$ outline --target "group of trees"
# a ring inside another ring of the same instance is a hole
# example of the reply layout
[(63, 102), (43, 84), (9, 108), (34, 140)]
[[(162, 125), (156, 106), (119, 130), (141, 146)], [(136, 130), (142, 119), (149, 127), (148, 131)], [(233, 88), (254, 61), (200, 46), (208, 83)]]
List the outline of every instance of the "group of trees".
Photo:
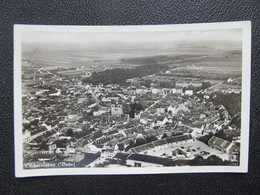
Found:
[(171, 80), (167, 81), (159, 81), (158, 86), (161, 88), (175, 88), (176, 85), (176, 81), (174, 80)]
[(129, 114), (130, 118), (134, 118), (136, 113), (138, 113), (142, 110), (144, 110), (143, 106), (141, 105), (143, 104), (138, 103), (134, 102), (136, 103), (128, 104), (123, 104), (123, 110), (124, 114)]
[(205, 165), (228, 165), (231, 163), (228, 161), (224, 160), (224, 161), (219, 157), (215, 155), (212, 155), (210, 156), (206, 159), (205, 160), (202, 156), (198, 155), (192, 160), (190, 160), (190, 165), (196, 166), (196, 165), (200, 166)]
[(146, 80), (140, 82), (140, 85), (142, 85), (148, 88), (152, 87), (151, 86), (152, 81), (150, 79), (146, 79)]
[(224, 94), (220, 92), (219, 92), (215, 94), (212, 94), (212, 96), (211, 100), (214, 104), (218, 105), (222, 105), (228, 110), (229, 114), (233, 117), (237, 114), (241, 112), (241, 94), (229, 93), (231, 94)]
[(141, 77), (157, 73), (157, 72), (164, 71), (168, 69), (168, 66), (164, 65), (154, 64), (151, 64), (147, 65), (141, 65), (131, 69), (117, 68), (103, 71), (99, 72), (93, 72), (91, 77), (85, 78), (81, 81), (84, 83), (88, 83), (97, 84), (102, 83), (106, 85), (109, 84), (125, 84), (127, 78), (128, 79), (137, 77)]
[(32, 129), (37, 129), (37, 131), (40, 127), (40, 125), (39, 127), (40, 123), (39, 119), (36, 119), (32, 120), (32, 121), (28, 123), (24, 123), (22, 124), (23, 126), (22, 131), (23, 129), (23, 133), (27, 130), (32, 131)]

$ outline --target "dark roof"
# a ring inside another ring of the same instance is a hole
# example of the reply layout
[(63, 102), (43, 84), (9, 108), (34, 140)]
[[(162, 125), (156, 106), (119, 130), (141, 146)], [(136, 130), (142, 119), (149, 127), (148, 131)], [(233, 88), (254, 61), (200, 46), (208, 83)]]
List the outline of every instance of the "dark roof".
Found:
[(100, 151), (105, 152), (114, 152), (114, 149), (109, 149), (105, 148), (107, 149), (103, 149)]
[(163, 165), (167, 166), (167, 165), (169, 166), (173, 164), (173, 160), (171, 159), (164, 158), (147, 155), (137, 154), (132, 154), (126, 159), (139, 161), (143, 162), (147, 162), (150, 163)]
[(150, 129), (146, 131), (150, 134), (155, 134), (157, 132), (155, 130), (151, 129)]
[(46, 154), (36, 153), (38, 154), (34, 154), (29, 158), (34, 159), (41, 159), (39, 158), (46, 159), (51, 159), (55, 157), (55, 155), (53, 154)]
[(129, 114), (121, 114), (123, 115), (120, 115), (116, 116), (118, 115), (111, 116), (110, 115), (108, 120), (110, 121), (110, 122), (114, 120), (117, 121), (122, 122), (126, 122), (127, 121), (129, 116), (127, 115)]
[(70, 141), (72, 142), (76, 142), (77, 141), (73, 136)]
[(38, 145), (42, 143), (40, 139), (39, 141), (37, 138), (34, 139), (29, 142), (29, 145), (33, 145), (37, 144)]
[(85, 137), (84, 138), (82, 144), (83, 142), (83, 145), (87, 144), (93, 141), (94, 139), (93, 133), (92, 135)]
[(168, 143), (172, 143), (186, 140), (192, 139), (192, 137), (189, 133), (189, 135), (181, 135), (167, 138), (164, 140)]
[(160, 146), (166, 144), (166, 142), (163, 138), (163, 140), (159, 140), (153, 141), (154, 146)]
[(42, 132), (47, 130), (48, 129), (44, 126), (43, 126), (41, 127), (40, 127), (39, 131)]
[(117, 144), (120, 148), (120, 146), (124, 147), (124, 143), (122, 142)]
[(80, 167), (84, 167), (89, 164), (93, 162), (100, 157), (100, 153), (92, 154), (94, 153), (86, 153), (84, 159), (83, 159), (80, 161), (78, 166)]
[(57, 148), (66, 148), (66, 147), (69, 143), (70, 142), (66, 139), (61, 139), (63, 140), (59, 140), (55, 143), (57, 144)]
[(231, 143), (231, 142), (228, 141), (218, 137), (214, 136), (208, 141), (209, 146), (210, 145), (215, 145), (221, 148), (227, 149)]
[(76, 139), (79, 139), (85, 136), (90, 135), (93, 133), (90, 131), (81, 131), (83, 132), (75, 133), (74, 136)]
[(114, 134), (119, 133), (118, 130), (113, 130), (111, 131), (110, 131), (106, 134), (110, 135)]
[(129, 155), (129, 153), (118, 153), (113, 157), (115, 158), (123, 160), (126, 160)]
[(127, 139), (123, 141), (125, 145), (128, 145), (132, 142), (128, 139)]
[(42, 143), (40, 146), (39, 150), (44, 151), (45, 150), (49, 150), (49, 146), (47, 145), (45, 144), (47, 143)]
[(134, 152), (138, 152), (137, 153), (147, 150), (151, 149), (155, 147), (153, 144), (154, 143), (148, 143), (146, 144), (142, 144), (144, 145), (137, 146), (131, 149), (133, 150), (130, 151)]
[(103, 135), (102, 131), (98, 131), (94, 133), (94, 139), (96, 139), (102, 137)]
[(97, 144), (102, 144), (106, 143), (112, 139), (108, 137), (104, 137), (102, 138), (101, 138), (95, 141), (94, 143)]
[(94, 145), (98, 148), (103, 148), (104, 145), (102, 144), (96, 144)]
[(230, 147), (230, 151), (235, 152), (241, 151), (240, 150), (240, 145), (233, 144), (231, 148)]

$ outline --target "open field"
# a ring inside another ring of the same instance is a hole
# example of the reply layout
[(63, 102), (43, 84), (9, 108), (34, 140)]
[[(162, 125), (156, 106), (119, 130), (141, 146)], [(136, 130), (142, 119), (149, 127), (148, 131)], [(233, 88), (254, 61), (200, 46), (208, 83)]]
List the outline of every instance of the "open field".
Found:
[[(227, 68), (227, 71), (235, 72), (240, 71), (242, 55), (240, 50), (241, 46), (233, 43), (217, 43), (199, 43), (196, 45), (189, 43), (177, 43), (173, 44), (167, 43), (163, 43), (159, 46), (151, 43), (142, 44), (132, 43), (123, 44), (115, 43), (109, 46), (105, 45), (76, 45), (72, 46), (66, 45), (41, 45), (25, 44), (22, 54), (22, 59), (37, 67), (42, 67), (46, 69), (54, 69), (68, 67), (80, 67), (85, 66), (87, 70), (91, 72), (104, 70), (114, 68), (129, 68), (140, 65), (155, 63), (167, 65), (171, 68), (178, 67), (184, 67), (193, 65), (197, 67), (203, 67), (204, 72), (208, 66), (213, 68), (209, 69), (212, 72), (217, 72), (220, 67), (222, 71)], [(23, 66), (31, 66), (29, 64)]]
[[(206, 158), (212, 155), (216, 155), (220, 157), (223, 160), (228, 160), (228, 154), (215, 149), (210, 147), (202, 142), (197, 140), (193, 141), (195, 142), (189, 143), (185, 143), (181, 145), (170, 147), (165, 148), (167, 149), (152, 149), (145, 152), (144, 153), (148, 155), (156, 156), (161, 157), (170, 157), (173, 159), (193, 159), (196, 155), (200, 155), (204, 157), (202, 158)], [(189, 148), (190, 152), (188, 152), (186, 158), (185, 155), (176, 154), (175, 157), (172, 153), (172, 152), (177, 149), (181, 150), (186, 153)], [(209, 153), (204, 153), (207, 152)]]

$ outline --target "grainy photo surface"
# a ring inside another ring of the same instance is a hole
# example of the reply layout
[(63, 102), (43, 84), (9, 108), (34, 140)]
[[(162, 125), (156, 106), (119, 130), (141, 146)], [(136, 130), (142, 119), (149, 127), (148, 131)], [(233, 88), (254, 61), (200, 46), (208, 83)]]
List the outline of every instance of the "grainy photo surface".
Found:
[(234, 22), (229, 23), (145, 26), (112, 26), (108, 27), (96, 26), (55, 26), (15, 25), (14, 30), (14, 80), (16, 177), (49, 175), (92, 174), (123, 174), (195, 172), (247, 172), (250, 89), (250, 22)]

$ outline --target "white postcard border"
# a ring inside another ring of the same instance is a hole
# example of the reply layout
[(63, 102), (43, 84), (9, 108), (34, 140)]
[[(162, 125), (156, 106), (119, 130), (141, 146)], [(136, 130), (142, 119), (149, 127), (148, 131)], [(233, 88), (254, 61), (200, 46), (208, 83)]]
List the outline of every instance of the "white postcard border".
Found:
[[(243, 21), (241, 22), (230, 22), (212, 23), (190, 24), (162, 25), (151, 25), (129, 26), (83, 26), (49, 25), (14, 25), (14, 96), (14, 113), (15, 165), (15, 176), (18, 177), (44, 176), (57, 175), (94, 175), (117, 174), (139, 174), (184, 173), (205, 173), (220, 172), (225, 173), (229, 172), (246, 173), (248, 170), (249, 137), (250, 105), (250, 84), (251, 62), (251, 21)], [(243, 28), (242, 63), (242, 80), (241, 123), (241, 149), (240, 166), (195, 166), (151, 168), (67, 168), (33, 169), (27, 170), (23, 169), (22, 132), (22, 103), (21, 99), (22, 95), (21, 90), (21, 32), (26, 31), (35, 31), (48, 32), (52, 31), (57, 32), (119, 32), (170, 31), (211, 30), (223, 29), (230, 29), (234, 28)]]

